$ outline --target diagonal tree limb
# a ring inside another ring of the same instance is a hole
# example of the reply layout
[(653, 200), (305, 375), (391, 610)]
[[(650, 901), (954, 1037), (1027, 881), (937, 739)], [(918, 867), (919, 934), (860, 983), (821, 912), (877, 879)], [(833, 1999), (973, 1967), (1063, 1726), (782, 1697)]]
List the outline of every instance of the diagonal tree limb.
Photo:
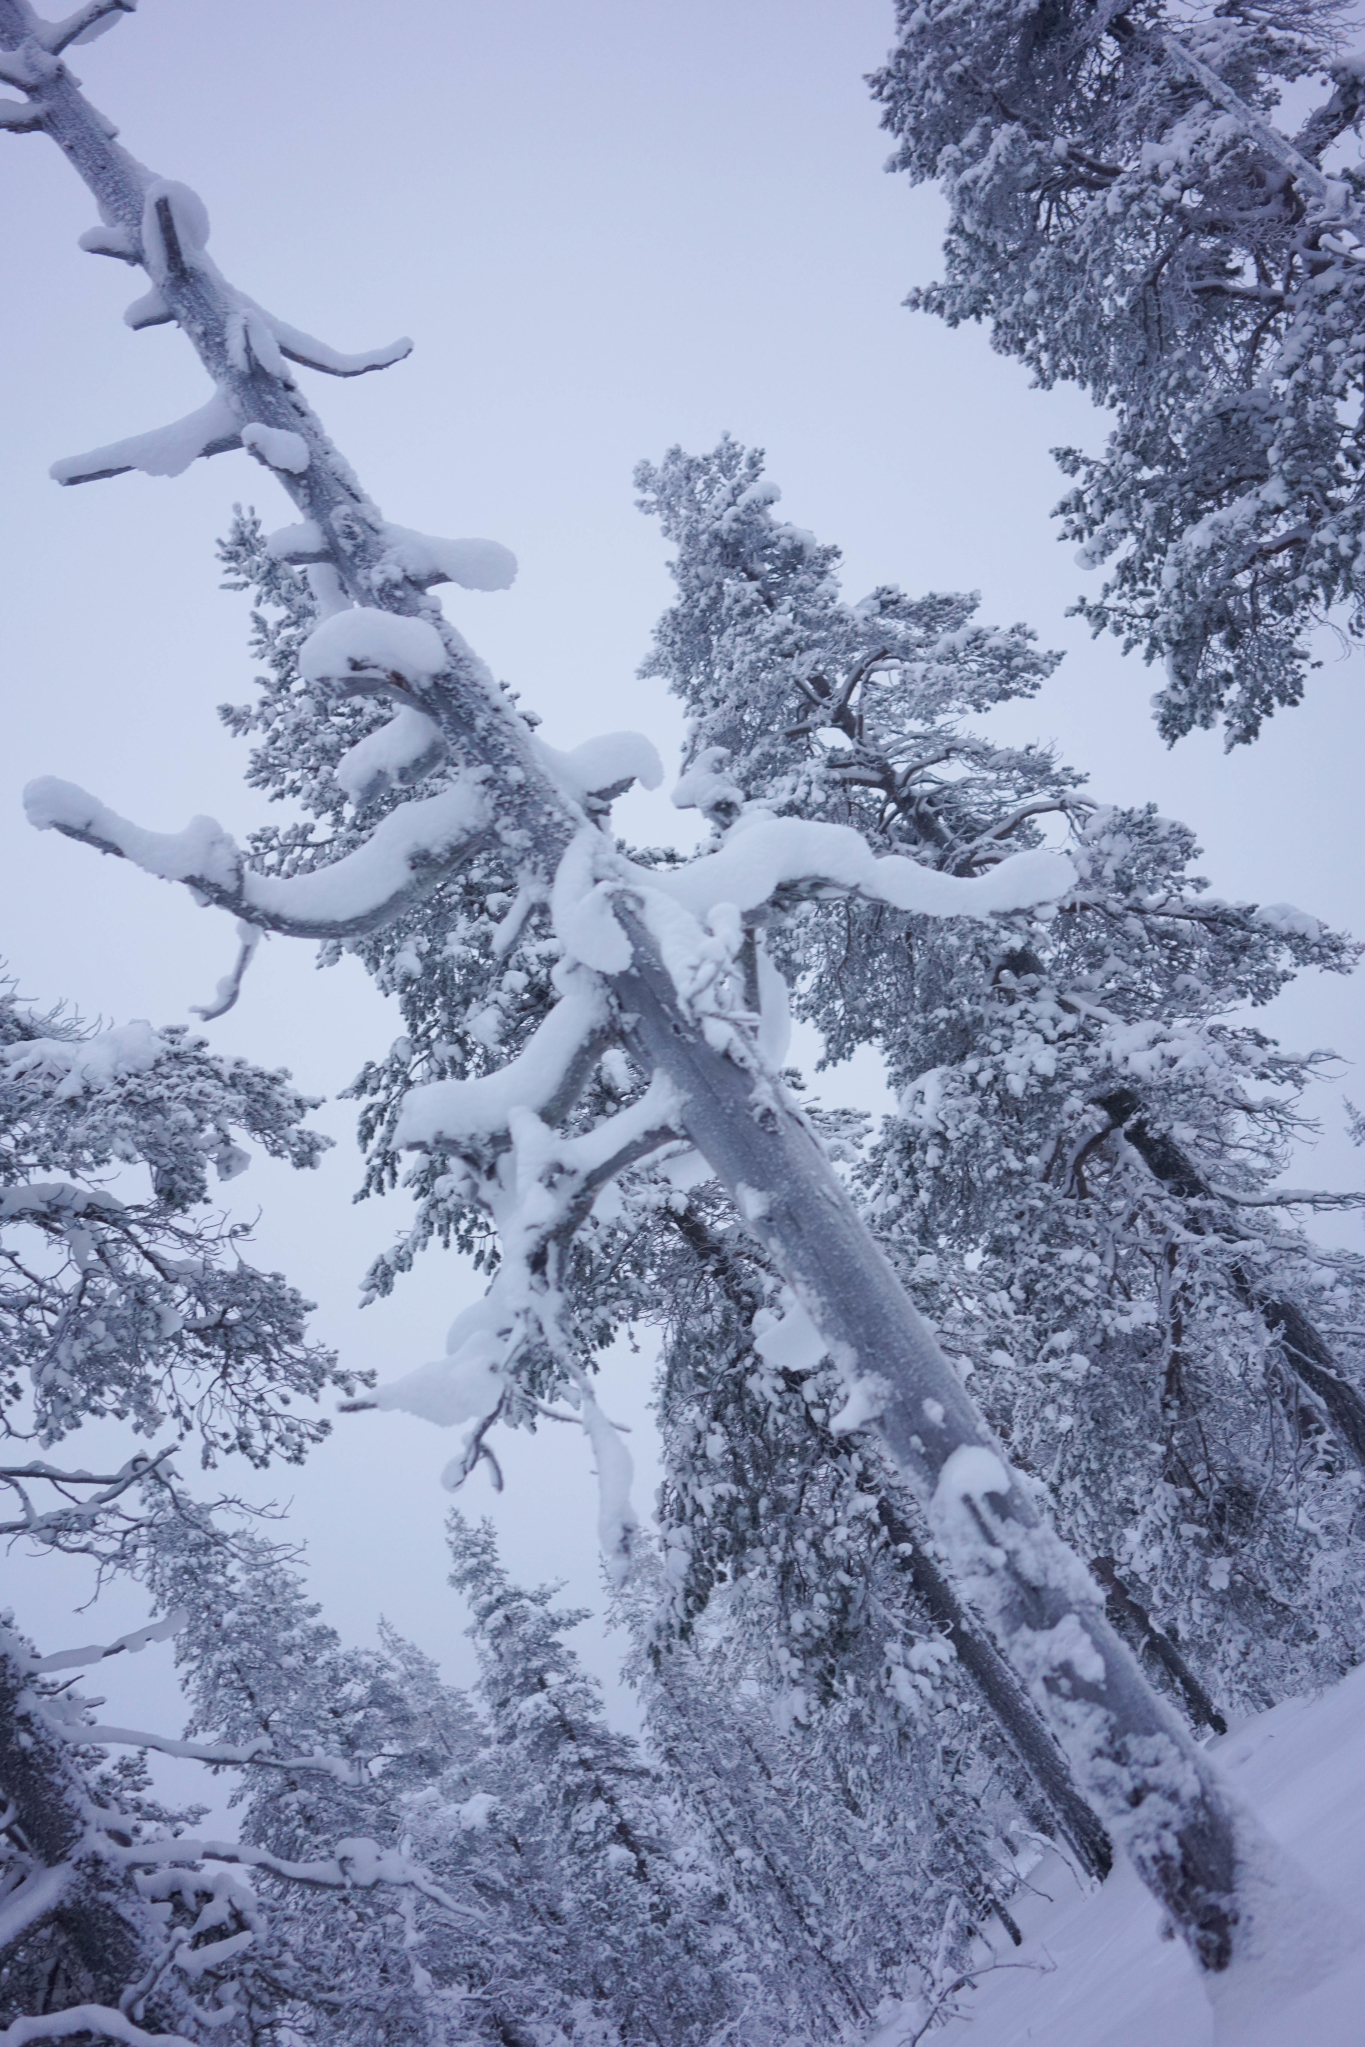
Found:
[[(1230, 1268), (1234, 1286), (1244, 1304), (1255, 1309), (1280, 1342), (1282, 1357), (1315, 1406), (1321, 1410), (1354, 1460), (1365, 1469), (1365, 1399), (1343, 1371), (1331, 1348), (1296, 1303), (1269, 1290), (1245, 1260), (1236, 1260)], [(1229, 1207), (1172, 1137), (1149, 1120), (1138, 1092), (1124, 1087), (1098, 1099), (1096, 1106), (1103, 1110), (1156, 1179), (1188, 1205), (1189, 1225), (1195, 1234), (1220, 1236), (1230, 1241), (1246, 1240)]]

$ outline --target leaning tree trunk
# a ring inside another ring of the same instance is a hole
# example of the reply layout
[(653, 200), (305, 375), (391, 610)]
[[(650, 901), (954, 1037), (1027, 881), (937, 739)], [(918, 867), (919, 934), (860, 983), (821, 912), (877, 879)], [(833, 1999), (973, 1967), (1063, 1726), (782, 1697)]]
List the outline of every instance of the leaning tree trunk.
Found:
[[(1295, 1302), (1268, 1289), (1247, 1262), (1238, 1259), (1231, 1266), (1232, 1283), (1244, 1304), (1255, 1309), (1279, 1341), (1285, 1365), (1358, 1465), (1365, 1469), (1365, 1400), (1346, 1374), (1325, 1339)], [(1126, 1087), (1098, 1098), (1097, 1103), (1159, 1182), (1188, 1205), (1189, 1226), (1193, 1233), (1235, 1242), (1240, 1235), (1228, 1207), (1173, 1138), (1150, 1121), (1138, 1092)]]
[[(912, 1526), (900, 1502), (883, 1490), (878, 1494), (878, 1517), (896, 1564), (935, 1623), (944, 1633), (1037, 1790), (1050, 1817), (1051, 1828), (1068, 1844), (1087, 1876), (1102, 1882), (1112, 1870), (1113, 1850), (1105, 1829), (1079, 1790), (1068, 1761), (1025, 1689), (977, 1620), (955, 1594), (920, 1527)], [(762, 1303), (746, 1284), (733, 1253), (694, 1213), (686, 1211), (669, 1215), (673, 1226), (742, 1319)], [(816, 1422), (805, 1399), (794, 1404), (810, 1437), (828, 1458), (838, 1439), (831, 1439), (827, 1423)], [(864, 1476), (859, 1482), (864, 1491), (872, 1481)]]
[[(1258, 1925), (1287, 1911), (1302, 1878), (1266, 1881), (1274, 1857), (1106, 1621), (1102, 1598), (1085, 1569), (1048, 1528), (864, 1226), (828, 1160), (772, 1075), (715, 1051), (682, 1003), (642, 921), (622, 897), (616, 913), (633, 946), (633, 966), (611, 977), (622, 1035), (648, 1070), (666, 1075), (676, 1088), (682, 1125), (734, 1200), (738, 1212), (808, 1310), (851, 1385), (851, 1415), (878, 1429), (905, 1483), (927, 1514), (964, 1595), (983, 1613), (1029, 1692), (1049, 1714), (1086, 1792), (1208, 1972), (1255, 1947)], [(194, 345), (219, 394), (201, 453), (242, 445), (241, 432), (252, 426), (301, 438), (275, 473), (353, 602), (429, 620), (445, 637), (450, 666), (415, 699), (495, 801), (494, 835), (523, 861), (532, 853), (546, 882), (587, 819), (536, 759), (527, 727), (443, 619), (419, 580), (397, 572), (384, 547), (382, 522), (268, 344), (263, 363), (243, 301), (177, 227), (176, 196), (120, 149), (55, 54), (76, 30), (48, 30), (44, 47), (19, 0), (0, 0), (0, 50), (18, 53), (5, 68), (27, 97), (3, 125), (49, 133), (95, 195), (105, 225), (87, 246), (145, 267), (159, 298), (154, 317), (177, 320)], [(129, 464), (113, 449), (105, 460), (65, 466), (64, 481), (90, 480)], [(194, 876), (202, 898), (241, 908), (232, 888)], [(247, 442), (261, 462), (278, 442), (257, 430)], [(72, 20), (113, 12), (124, 0), (109, 0)], [(74, 834), (119, 851), (94, 830)], [(308, 932), (297, 918), (273, 928)]]

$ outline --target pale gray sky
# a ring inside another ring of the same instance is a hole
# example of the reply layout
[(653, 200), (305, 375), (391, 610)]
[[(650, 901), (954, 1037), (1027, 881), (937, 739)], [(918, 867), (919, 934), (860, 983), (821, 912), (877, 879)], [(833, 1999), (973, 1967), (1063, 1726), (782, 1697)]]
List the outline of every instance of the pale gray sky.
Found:
[[(980, 588), (986, 617), (1027, 620), (1070, 657), (1042, 700), (1009, 713), (1012, 732), (1058, 740), (1108, 800), (1154, 801), (1197, 828), (1219, 894), (1296, 903), (1362, 930), (1361, 666), (1328, 643), (1313, 702), (1230, 759), (1209, 734), (1166, 754), (1148, 722), (1151, 675), (1062, 616), (1083, 581), (1047, 517), (1063, 486), (1048, 449), (1100, 438), (1103, 422), (1075, 392), (1039, 393), (975, 331), (951, 333), (901, 307), (905, 290), (935, 273), (939, 203), (882, 174), (887, 147), (862, 81), (892, 35), (887, 0), (585, 0), (572, 10), (546, 0), (144, 0), (138, 15), (74, 58), (88, 89), (145, 163), (200, 190), (214, 223), (212, 250), (229, 277), (273, 310), (344, 348), (414, 336), (411, 361), (350, 385), (302, 374), (337, 440), (391, 518), (434, 533), (491, 535), (516, 549), (522, 573), (510, 594), (447, 600), (463, 632), (542, 715), (555, 743), (629, 724), (676, 748), (676, 712), (634, 673), (669, 589), (659, 537), (632, 507), (632, 464), (676, 442), (703, 449), (725, 430), (766, 447), (790, 517), (845, 548), (848, 587)], [(243, 600), (220, 593), (212, 549), (238, 497), (276, 524), (290, 515), (270, 479), (242, 454), (217, 459), (170, 483), (133, 476), (63, 492), (46, 479), (49, 462), (188, 411), (205, 397), (204, 375), (174, 328), (131, 335), (119, 315), (138, 287), (130, 271), (75, 249), (95, 210), (57, 151), (41, 137), (0, 136), (0, 386), (4, 392), (0, 553), (6, 705), (0, 765), (0, 855), (7, 880), (0, 946), (27, 992), (117, 1019), (183, 1020), (230, 962), (230, 927), (142, 875), (23, 825), (19, 789), (39, 772), (75, 779), (139, 822), (171, 829), (204, 810), (240, 834), (260, 816), (213, 706), (250, 693)], [(296, 1498), (320, 1594), (341, 1626), (366, 1636), (378, 1610), (461, 1668), (439, 1537), (448, 1437), (401, 1415), (348, 1419), (305, 1470), (242, 1488)], [(260, 1165), (232, 1190), (262, 1214), (262, 1253), (321, 1301), (320, 1331), (387, 1377), (436, 1352), (472, 1280), (436, 1259), (391, 1302), (357, 1315), (355, 1281), (399, 1216), (348, 1202), (356, 1171), (348, 1107), (323, 1112), (341, 1142), (324, 1174), (302, 1181)], [(333, 1094), (399, 1026), (352, 965), (317, 976), (306, 947), (266, 946), (237, 1012), (211, 1027), (215, 1046), (290, 1067), (310, 1091)], [(499, 1516), (514, 1570), (595, 1585), (587, 1449), (564, 1431), (516, 1444)], [(1365, 1051), (1356, 985), (1319, 982), (1293, 991), (1274, 1012), (1287, 1039)], [(665, 799), (631, 798), (622, 828), (656, 839), (677, 826)], [(1337, 1141), (1295, 1172), (1347, 1184), (1358, 1160)], [(614, 1376), (617, 1412), (638, 1411), (648, 1375), (628, 1359)], [(11, 1572), (23, 1612), (51, 1611), (54, 1595)]]

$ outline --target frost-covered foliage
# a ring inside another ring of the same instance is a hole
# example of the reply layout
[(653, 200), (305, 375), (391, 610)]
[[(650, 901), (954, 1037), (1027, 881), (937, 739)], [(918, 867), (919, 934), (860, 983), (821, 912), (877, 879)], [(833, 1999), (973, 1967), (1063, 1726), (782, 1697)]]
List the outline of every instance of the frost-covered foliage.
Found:
[[(756, 458), (725, 442), (710, 458), (673, 456), (642, 476), (647, 502), (678, 549), (679, 602), (663, 624), (651, 662), (688, 705), (698, 756), (713, 743), (731, 669), (750, 716), (721, 762), (731, 807), (791, 806), (852, 819), (874, 844), (910, 845), (919, 860), (959, 867), (1037, 830), (1048, 813), (1064, 821), (1078, 885), (1053, 909), (1019, 917), (1012, 931), (903, 916), (858, 901), (798, 904), (765, 935), (834, 1058), (871, 1039), (882, 1052), (899, 1107), (860, 1173), (873, 1222), (1017, 1461), (1045, 1489), (1060, 1523), (1110, 1586), (1111, 1607), (1187, 1710), (1208, 1719), (1208, 1693), (1244, 1708), (1332, 1678), (1359, 1658), (1365, 1639), (1359, 1584), (1365, 1410), (1355, 1376), (1365, 1270), (1357, 1257), (1323, 1252), (1291, 1225), (1276, 1185), (1298, 1124), (1297, 1098), (1321, 1061), (1287, 1055), (1236, 1013), (1270, 998), (1299, 967), (1347, 970), (1356, 949), (1292, 907), (1218, 903), (1190, 870), (1197, 851), (1189, 831), (1147, 809), (1100, 806), (1048, 757), (994, 748), (951, 714), (987, 703), (949, 698), (890, 642), (876, 666), (866, 659), (866, 618), (905, 600), (843, 605), (832, 582), (833, 550), (819, 550), (822, 580), (807, 577), (814, 543), (778, 525)], [(686, 1597), (698, 1602), (729, 1553), (753, 1552), (777, 1583), (801, 1566), (758, 1506), (762, 1477), (731, 1469), (739, 1433), (708, 1421), (709, 1408), (751, 1396), (708, 1366), (689, 1317), (706, 1289), (695, 1279), (667, 1367), (693, 1382), (675, 1413), (673, 1517), (689, 1553)], [(809, 1639), (835, 1636), (872, 1577), (831, 1556), (818, 1603), (787, 1594)], [(854, 1473), (843, 1481), (866, 1526), (828, 1497), (820, 1505), (845, 1542), (876, 1534), (876, 1487)], [(838, 1397), (806, 1360), (802, 1393), (809, 1417), (825, 1424)], [(842, 718), (807, 709), (813, 674)], [(742, 1432), (770, 1463), (777, 1430)], [(746, 1383), (782, 1411), (777, 1378)], [(721, 1343), (753, 1344), (741, 1321)], [(819, 1465), (827, 1489), (839, 1461)]]
[[(222, 1539), (184, 1493), (170, 1458), (181, 1443), (196, 1443), (207, 1466), (234, 1451), (260, 1467), (277, 1457), (297, 1463), (330, 1425), (303, 1409), (330, 1386), (352, 1393), (360, 1381), (305, 1335), (309, 1306), (284, 1279), (246, 1262), (247, 1230), (209, 1208), (211, 1168), (227, 1180), (250, 1164), (242, 1139), (300, 1168), (315, 1164), (324, 1143), (302, 1120), (313, 1105), (278, 1074), (213, 1055), (202, 1039), (139, 1022), (96, 1031), (65, 1012), (39, 1013), (9, 990), (0, 995), (0, 1340), (4, 1354), (4, 1428), (9, 1445), (66, 1446), (66, 1463), (32, 1455), (0, 1467), (11, 1508), (0, 1535), (93, 1558), (100, 1570), (147, 1571), (159, 1545), (196, 1535), (205, 1554)], [(127, 1754), (112, 1763), (96, 1729), (95, 1702), (71, 1690), (73, 1670), (162, 1638), (186, 1620), (184, 1611), (111, 1645), (45, 1655), (0, 1624), (0, 1779), (7, 1811), (0, 1847), (0, 2025), (80, 2007), (84, 2032), (139, 2043), (148, 2033), (206, 2037), (260, 2006), (281, 1957), (251, 1887), (230, 1871), (236, 1852), (203, 1853), (183, 1840), (200, 1813), (170, 1813), (152, 1796), (145, 1764)], [(73, 1458), (83, 1423), (114, 1419), (152, 1440), (115, 1471), (93, 1470)], [(196, 1613), (210, 1590), (199, 1577), (185, 1590)]]
[(179, 1436), (196, 1435), (206, 1464), (233, 1450), (260, 1464), (279, 1454), (296, 1462), (328, 1426), (292, 1403), (314, 1399), (330, 1384), (352, 1391), (357, 1380), (305, 1336), (307, 1304), (279, 1274), (260, 1272), (244, 1256), (248, 1230), (209, 1209), (210, 1170), (228, 1180), (249, 1165), (240, 1137), (299, 1167), (314, 1165), (326, 1141), (302, 1124), (311, 1104), (277, 1074), (213, 1055), (202, 1039), (139, 1022), (95, 1031), (66, 1013), (39, 1014), (10, 990), (0, 994), (0, 1307), (6, 1435), (49, 1448), (92, 1417), (115, 1416), (150, 1438), (167, 1422)]
[[(743, 1683), (791, 1700), (808, 1686), (813, 1726), (790, 1732), (784, 1752), (798, 1791), (783, 1822), (782, 1867), (791, 1865), (804, 1820), (826, 1846), (811, 1862), (809, 1911), (838, 1931), (829, 1956), (810, 1965), (845, 1984), (809, 2006), (841, 2026), (921, 1981), (950, 1915), (949, 1957), (1008, 1885), (1019, 1828), (1058, 1832), (1058, 1817), (943, 1640), (944, 1613), (927, 1609), (896, 1551), (895, 1483), (866, 1439), (834, 1436), (824, 1424), (842, 1401), (831, 1365), (818, 1373), (826, 1404), (812, 1419), (813, 1379), (775, 1378), (789, 1411), (783, 1433), (751, 1387), (755, 1315), (778, 1297), (774, 1275), (730, 1224), (728, 1280), (744, 1297), (732, 1344), (712, 1318), (735, 1323), (736, 1309), (694, 1248), (717, 1223), (717, 1191), (674, 1186), (678, 1142), (575, 1210), (556, 1245), (557, 1330), (573, 1334), (567, 1362), (544, 1345), (521, 1352), (515, 1378), (494, 1378), (496, 1317), (474, 1309), (451, 1334), (471, 1363), (454, 1389), (449, 1364), (432, 1367), (427, 1388), (401, 1388), (404, 1401), (437, 1418), (471, 1422), (473, 1454), (488, 1450), (484, 1414), (534, 1427), (539, 1408), (560, 1392), (589, 1418), (594, 1354), (622, 1328), (662, 1324), (674, 1334), (663, 1406), (671, 1469), (664, 1512), (679, 1620), (699, 1613), (729, 1547), (748, 1548), (754, 1601), (739, 1629), (749, 1647)], [(544, 901), (515, 899), (500, 854), (486, 853), (416, 911), (401, 933), (356, 944), (381, 977), (406, 953), (405, 972), (392, 978), (406, 1029), (385, 1065), (361, 1077), (373, 1186), (391, 1185), (399, 1169), (394, 1143), (413, 1083), (498, 1076), (501, 1062), (523, 1056), (562, 992), (552, 977), (563, 950)], [(760, 588), (751, 612), (763, 646), (747, 645), (744, 624), (711, 625), (750, 680), (754, 743), (791, 752), (762, 700), (771, 634), (802, 634), (812, 604), (825, 626), (818, 655), (802, 640), (799, 671), (812, 699), (842, 667), (851, 633), (859, 662), (881, 679), (894, 656), (914, 663), (934, 730), (905, 726), (906, 758), (943, 757), (956, 714), (1032, 688), (1049, 667), (1022, 629), (1001, 633), (974, 625), (972, 600), (942, 596), (914, 602), (887, 590), (852, 619), (832, 579), (833, 552), (773, 530), (757, 459), (732, 448), (723, 455), (758, 530), (798, 580), (804, 597), (774, 628)], [(370, 1277), (384, 1290), (428, 1241), (455, 1241), (497, 1272), (485, 1217), (496, 1199), (506, 1140), (472, 1130), (453, 1155), (450, 1142), (408, 1174), (419, 1204), (415, 1228)], [(256, 644), (275, 670), (253, 728), (263, 733), (252, 768), (265, 787), (288, 793), (268, 749), (302, 697), (295, 654), (310, 600), (297, 571), (279, 572), (250, 521), (240, 519), (228, 547), (235, 580), (254, 584)], [(561, 1127), (584, 1135), (645, 1100), (643, 1075), (589, 1032), (589, 1080)], [(720, 653), (709, 667), (722, 685), (679, 791), (729, 823), (727, 793), (703, 786), (697, 763), (744, 729), (745, 695)], [(735, 976), (776, 1051), (785, 1008), (782, 979), (749, 930)], [(1050, 766), (1045, 756), (959, 739), (978, 777), (998, 763), (1029, 803)], [(790, 820), (823, 813), (811, 796), (823, 761), (818, 751), (771, 808)], [(887, 1870), (877, 1943), (857, 1948), (869, 1869)], [(345, 833), (347, 817), (320, 766), (309, 806), (334, 805), (328, 833)], [(317, 721), (311, 757), (322, 763), (353, 740)], [(1034, 1715), (1014, 1699), (1064, 1785), (1067, 1769)], [(785, 1965), (774, 1962), (773, 1989), (790, 2012), (800, 2003)], [(699, 1429), (722, 1465), (697, 1474), (691, 1440)], [(629, 1537), (619, 1497), (605, 1534), (608, 1551)], [(818, 1119), (828, 1145), (853, 1156), (837, 1118)], [(968, 840), (979, 837), (964, 786), (956, 815)], [(711, 1681), (727, 1696), (742, 1679), (716, 1665)], [(677, 1798), (694, 1823), (707, 1824), (676, 1778)], [(801, 1554), (812, 1555), (817, 1583), (801, 1590)], [(839, 1555), (828, 1525), (849, 1512)], [(831, 823), (853, 818), (842, 801), (822, 810)], [(676, 617), (678, 634), (701, 631), (696, 616)], [(1001, 856), (991, 841), (980, 849), (982, 871)], [(945, 1720), (931, 1736), (928, 1715), (937, 1699)], [(468, 1449), (448, 1475), (456, 1482), (470, 1466)], [(604, 1423), (592, 1435), (601, 1471)], [(696, 1538), (687, 1568), (677, 1545)], [(296, 735), (286, 757), (305, 758)]]
[(744, 2017), (743, 1966), (726, 1975), (737, 1941), (725, 1928), (714, 1878), (680, 1826), (676, 1808), (632, 1741), (608, 1728), (597, 1688), (562, 1637), (582, 1616), (552, 1609), (553, 1589), (524, 1592), (506, 1578), (489, 1531), (452, 1517), (453, 1582), (467, 1599), (481, 1672), (475, 1701), (442, 1682), (433, 1662), (382, 1624), (379, 1650), (347, 1650), (306, 1597), (296, 1567), (260, 1537), (225, 1538), (205, 1520), (168, 1522), (150, 1549), (146, 1575), (160, 1606), (187, 1608), (176, 1642), (197, 1750), (208, 1759), (256, 1756), (235, 1796), (260, 1908), (255, 1941), (243, 1944), (232, 1993), (253, 2037), (290, 2038), (290, 2028), (329, 2047), (398, 2042), (550, 2042), (556, 2047), (632, 2047), (638, 2042), (713, 2040)]
[(882, 2000), (930, 1990), (937, 1963), (954, 1964), (985, 1916), (1009, 1920), (1006, 1901), (1038, 1833), (1064, 1840), (1072, 1806), (1059, 1818), (951, 1640), (952, 1612), (925, 1595), (919, 1547), (893, 1475), (866, 1437), (832, 1435), (827, 1417), (839, 1404), (837, 1374), (798, 1349), (772, 1280), (692, 1202), (673, 1216), (679, 1239), (671, 1261), (673, 1317), (659, 1391), (667, 1475), (659, 1497), (665, 1578), (636, 1609), (637, 1668), (651, 1740), (668, 1763), (681, 1805), (704, 1829), (774, 1965), (775, 1986), (816, 2039), (875, 2012)]
[(1080, 613), (1166, 668), (1157, 714), (1168, 739), (1222, 718), (1229, 743), (1253, 739), (1266, 716), (1301, 697), (1312, 625), (1344, 603), (1358, 631), (1364, 587), (1359, 413), (1365, 389), (1359, 166), (1348, 148), (1365, 102), (1365, 67), (1340, 53), (1349, 26), (1340, 0), (1274, 0), (1268, 5), (1173, 6), (1158, 0), (1120, 8), (1069, 0), (900, 0), (898, 44), (872, 85), (898, 146), (892, 167), (941, 186), (950, 206), (943, 282), (915, 290), (909, 303), (949, 320), (988, 322), (995, 347), (1024, 360), (1041, 383), (1073, 379), (1116, 416), (1103, 456), (1060, 455), (1076, 484), (1060, 511), (1085, 565), (1110, 564), (1101, 595), (1080, 600)]

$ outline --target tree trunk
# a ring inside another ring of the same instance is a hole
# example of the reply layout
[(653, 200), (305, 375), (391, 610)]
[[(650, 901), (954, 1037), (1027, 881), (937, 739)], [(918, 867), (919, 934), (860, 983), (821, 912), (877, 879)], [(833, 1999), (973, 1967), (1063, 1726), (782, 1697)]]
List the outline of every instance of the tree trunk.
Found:
[[(927, 1546), (923, 1531), (913, 1528), (895, 1503), (883, 1492), (878, 1500), (878, 1517), (894, 1550), (896, 1561), (938, 1627), (942, 1628), (1051, 1813), (1056, 1828), (1093, 1881), (1103, 1881), (1112, 1869), (1113, 1849), (1104, 1828), (1080, 1792), (1065, 1757), (1027, 1693), (973, 1615), (959, 1601)], [(751, 1314), (762, 1302), (747, 1288), (727, 1248), (690, 1209), (668, 1218), (703, 1267), (709, 1269), (739, 1314)], [(804, 1400), (797, 1403), (807, 1429), (833, 1451), (827, 1428), (815, 1420)]]
[[(1231, 1266), (1232, 1281), (1242, 1302), (1257, 1310), (1268, 1327), (1280, 1340), (1282, 1354), (1290, 1372), (1308, 1394), (1311, 1404), (1322, 1411), (1353, 1459), (1365, 1469), (1365, 1400), (1341, 1369), (1328, 1344), (1294, 1302), (1272, 1294), (1240, 1260)], [(1188, 1219), (1191, 1231), (1235, 1241), (1238, 1234), (1230, 1219), (1222, 1225), (1217, 1218), (1228, 1209), (1178, 1144), (1147, 1120), (1140, 1097), (1133, 1089), (1120, 1089), (1096, 1101), (1158, 1180), (1180, 1199), (1200, 1206)]]

